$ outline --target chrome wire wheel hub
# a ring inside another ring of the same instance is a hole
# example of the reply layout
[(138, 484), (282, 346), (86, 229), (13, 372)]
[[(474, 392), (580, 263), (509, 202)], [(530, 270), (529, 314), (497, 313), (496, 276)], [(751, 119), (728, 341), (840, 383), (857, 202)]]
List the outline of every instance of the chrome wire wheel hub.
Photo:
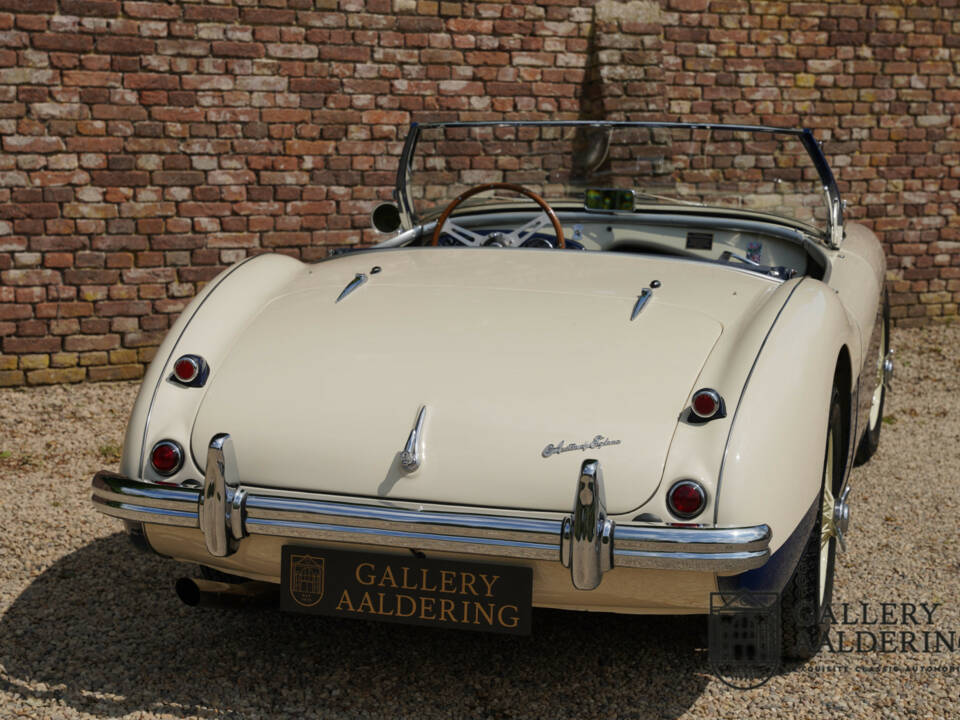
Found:
[(845, 536), (849, 525), (850, 513), (848, 499), (851, 489), (848, 485), (843, 491), (840, 498), (835, 498), (829, 488), (825, 486), (821, 512), (821, 564), (823, 560), (823, 554), (827, 551), (830, 538), (836, 538), (842, 550), (846, 551)]
[(882, 364), (882, 380), (885, 387), (889, 388), (894, 375), (894, 350), (890, 349), (887, 353)]

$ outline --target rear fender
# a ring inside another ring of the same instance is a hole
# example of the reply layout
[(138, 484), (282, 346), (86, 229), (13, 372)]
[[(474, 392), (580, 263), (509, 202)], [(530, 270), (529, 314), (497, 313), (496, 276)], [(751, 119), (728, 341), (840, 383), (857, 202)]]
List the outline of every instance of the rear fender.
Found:
[(121, 473), (129, 477), (178, 482), (188, 478), (196, 478), (201, 471), (187, 454), (183, 467), (174, 477), (162, 478), (153, 472), (146, 460), (146, 450), (163, 437), (175, 439), (188, 451), (191, 424), (206, 388), (186, 388), (168, 380), (175, 359), (186, 352), (204, 357), (210, 367), (212, 377), (236, 334), (259, 310), (265, 303), (307, 266), (289, 256), (266, 254), (244, 260), (228, 268), (207, 284), (180, 315), (159, 347), (145, 375), (127, 427), (121, 462)]
[[(771, 549), (774, 553), (803, 521), (820, 492), (830, 398), (839, 356), (845, 347), (852, 357), (860, 357), (859, 332), (833, 290), (819, 281), (808, 279), (801, 283), (779, 316), (756, 359), (733, 419), (719, 474), (715, 520), (719, 526), (742, 526), (767, 523), (772, 529)], [(850, 386), (839, 389), (849, 397), (854, 389)]]

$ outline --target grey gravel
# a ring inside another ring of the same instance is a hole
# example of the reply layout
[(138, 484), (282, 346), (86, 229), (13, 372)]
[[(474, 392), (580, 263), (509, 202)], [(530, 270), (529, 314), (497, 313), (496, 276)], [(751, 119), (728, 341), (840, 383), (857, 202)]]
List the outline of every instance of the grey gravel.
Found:
[[(119, 531), (119, 524), (91, 510), (88, 481), (97, 468), (114, 468), (136, 385), (120, 383), (0, 390), (0, 718), (366, 718), (824, 718), (957, 718), (960, 714), (960, 647), (937, 653), (821, 653), (809, 663), (785, 667), (763, 687), (748, 692), (731, 689), (712, 676), (706, 652), (706, 619), (699, 617), (635, 617), (536, 610), (529, 639), (288, 615), (267, 609), (187, 609), (174, 597), (173, 582), (194, 569), (136, 551)], [(957, 496), (960, 462), (960, 325), (895, 331), (898, 367), (877, 456), (855, 472), (850, 550), (839, 558), (835, 603), (940, 603), (929, 629), (960, 636), (960, 539)]]

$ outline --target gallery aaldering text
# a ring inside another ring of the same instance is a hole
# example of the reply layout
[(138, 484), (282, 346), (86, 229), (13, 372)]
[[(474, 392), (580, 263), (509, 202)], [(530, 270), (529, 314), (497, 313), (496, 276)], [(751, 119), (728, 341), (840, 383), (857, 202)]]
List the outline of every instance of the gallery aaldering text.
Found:
[[(854, 603), (843, 602), (827, 608), (827, 617), (832, 626), (823, 646), (831, 653), (932, 653), (953, 652), (957, 650), (957, 632), (933, 627), (936, 623), (934, 616), (943, 603), (930, 603), (886, 602), (871, 604), (866, 602)], [(886, 629), (893, 625), (896, 629)]]

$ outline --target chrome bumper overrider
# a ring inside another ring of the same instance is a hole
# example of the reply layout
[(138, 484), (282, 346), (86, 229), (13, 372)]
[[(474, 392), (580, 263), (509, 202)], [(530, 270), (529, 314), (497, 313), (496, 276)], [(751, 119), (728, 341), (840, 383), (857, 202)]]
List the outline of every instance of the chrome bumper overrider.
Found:
[(104, 471), (94, 476), (92, 500), (99, 512), (127, 520), (202, 529), (208, 551), (215, 556), (229, 556), (246, 536), (261, 535), (488, 556), (561, 561), (571, 569), (575, 586), (586, 590), (598, 585), (604, 571), (614, 567), (673, 569), (735, 574), (764, 565), (769, 556), (769, 526), (715, 529), (615, 523), (604, 516), (603, 508), (582, 507), (578, 492), (573, 515), (560, 520), (388, 508), (383, 506), (282, 496), (269, 489), (231, 484), (233, 454), (229, 436), (219, 434), (210, 444), (204, 488), (159, 485)]

